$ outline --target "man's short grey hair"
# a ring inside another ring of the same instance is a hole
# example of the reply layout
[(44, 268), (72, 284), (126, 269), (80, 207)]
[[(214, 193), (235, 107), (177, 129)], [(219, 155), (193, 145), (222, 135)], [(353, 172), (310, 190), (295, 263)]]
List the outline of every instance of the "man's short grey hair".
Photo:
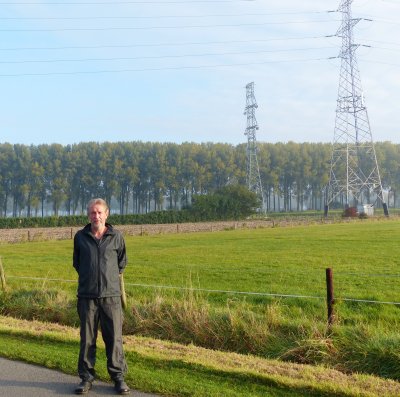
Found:
[(94, 198), (89, 201), (87, 207), (87, 213), (89, 216), (90, 210), (94, 205), (101, 205), (105, 208), (106, 212), (110, 210), (109, 209), (107, 202), (104, 199), (100, 198)]

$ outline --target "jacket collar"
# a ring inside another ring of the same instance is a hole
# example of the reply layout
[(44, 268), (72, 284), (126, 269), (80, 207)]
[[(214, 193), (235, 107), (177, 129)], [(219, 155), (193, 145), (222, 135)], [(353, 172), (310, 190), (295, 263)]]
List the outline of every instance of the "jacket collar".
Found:
[[(107, 231), (103, 234), (105, 235), (110, 234), (114, 234), (114, 227), (110, 224), (106, 222)], [(83, 229), (84, 232), (88, 234), (91, 234), (91, 225), (89, 222)]]

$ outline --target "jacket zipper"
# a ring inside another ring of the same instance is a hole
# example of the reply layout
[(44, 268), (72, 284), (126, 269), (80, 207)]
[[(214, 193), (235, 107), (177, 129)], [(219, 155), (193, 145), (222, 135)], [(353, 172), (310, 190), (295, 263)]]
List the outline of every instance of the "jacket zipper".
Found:
[(101, 295), (101, 252), (100, 248), (101, 238), (98, 242), (96, 239), (97, 250), (97, 254), (98, 270), (97, 268), (98, 274), (98, 281), (97, 279), (98, 287), (98, 296), (100, 299)]

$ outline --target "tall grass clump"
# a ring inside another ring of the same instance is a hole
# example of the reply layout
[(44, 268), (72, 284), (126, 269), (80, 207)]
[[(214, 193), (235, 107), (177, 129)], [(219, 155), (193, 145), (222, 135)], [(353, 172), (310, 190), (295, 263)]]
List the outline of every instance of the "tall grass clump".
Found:
[(78, 325), (78, 320), (74, 303), (68, 293), (62, 290), (41, 288), (37, 289), (31, 289), (23, 288), (18, 290), (10, 290), (0, 294), (0, 314), (30, 320), (38, 320), (47, 322), (51, 322), (74, 326)]
[(310, 329), (299, 328), (299, 336), (295, 342), (295, 346), (287, 350), (280, 358), (286, 360), (304, 364), (309, 364), (330, 365), (337, 360), (338, 351), (335, 345), (333, 336), (329, 327), (313, 327)]
[[(160, 292), (150, 299), (145, 299), (141, 302), (131, 302), (130, 307), (126, 314), (124, 330), (128, 334), (137, 334), (220, 350), (259, 355), (266, 357), (279, 357), (289, 348), (293, 347), (298, 336), (298, 326), (293, 324), (284, 314), (280, 302), (273, 302), (264, 306), (263, 310), (254, 311), (254, 306), (244, 300), (228, 300), (225, 305), (219, 306), (211, 304), (207, 298), (197, 291), (187, 290), (183, 296), (172, 298)], [(312, 331), (305, 321), (301, 327), (303, 334), (308, 327)]]
[(337, 368), (345, 372), (362, 372), (377, 375), (382, 377), (400, 380), (400, 336), (397, 326), (390, 330), (379, 327), (359, 323), (357, 327), (345, 327), (338, 329), (336, 338), (339, 355), (336, 364)]

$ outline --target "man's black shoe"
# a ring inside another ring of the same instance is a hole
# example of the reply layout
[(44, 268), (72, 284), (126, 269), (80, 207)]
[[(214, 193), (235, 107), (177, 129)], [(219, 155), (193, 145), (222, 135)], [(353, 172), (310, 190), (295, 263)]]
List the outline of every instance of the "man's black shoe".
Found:
[(84, 380), (76, 387), (75, 392), (75, 394), (80, 394), (78, 395), (87, 394), (88, 392), (92, 387), (92, 383), (89, 381)]
[(130, 390), (128, 386), (125, 382), (124, 380), (118, 380), (116, 381), (115, 382), (115, 389), (118, 394), (122, 395), (126, 395), (130, 393)]

